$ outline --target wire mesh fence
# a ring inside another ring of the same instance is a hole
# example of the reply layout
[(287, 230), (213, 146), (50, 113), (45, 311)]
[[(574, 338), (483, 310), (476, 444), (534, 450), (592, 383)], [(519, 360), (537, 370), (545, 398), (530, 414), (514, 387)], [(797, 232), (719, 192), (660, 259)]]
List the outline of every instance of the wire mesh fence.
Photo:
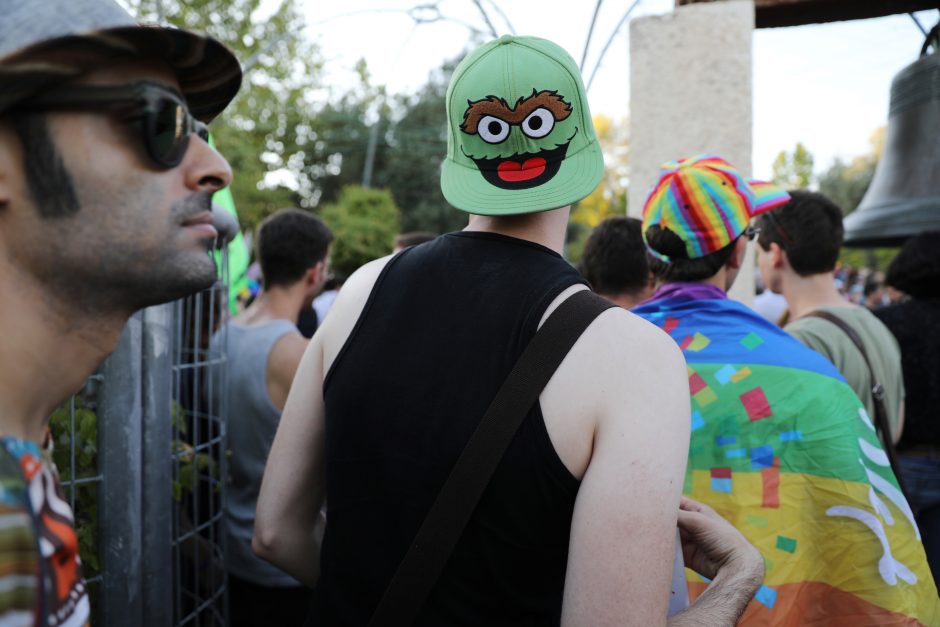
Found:
[(226, 467), (224, 440), (224, 409), (213, 392), (224, 385), (224, 355), (212, 354), (209, 349), (210, 336), (219, 328), (224, 316), (227, 290), (220, 286), (175, 304), (176, 338), (173, 354), (173, 484), (174, 514), (173, 527), (174, 625), (221, 626), (226, 624), (226, 596), (223, 537), (221, 526), (223, 489)]
[[(209, 339), (227, 314), (227, 277), (224, 272), (213, 288), (174, 303), (146, 309), (130, 319), (113, 354), (86, 383), (82, 390), (50, 416), (50, 431), (63, 491), (74, 513), (76, 533), (91, 603), (92, 625), (108, 627), (131, 625), (145, 627), (221, 627), (228, 623), (221, 517), (226, 473), (224, 409), (209, 393), (225, 382), (225, 352), (209, 354)], [(219, 267), (228, 267), (223, 254)]]

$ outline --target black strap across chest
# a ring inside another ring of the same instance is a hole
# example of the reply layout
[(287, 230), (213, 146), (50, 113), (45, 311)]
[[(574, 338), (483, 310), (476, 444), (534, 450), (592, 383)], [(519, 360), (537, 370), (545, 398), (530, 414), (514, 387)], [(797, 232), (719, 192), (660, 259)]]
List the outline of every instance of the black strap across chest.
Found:
[(425, 603), (511, 440), (543, 389), (578, 338), (596, 317), (615, 305), (587, 290), (582, 290), (569, 297), (552, 313), (527, 346), (497, 393), (458, 459), (436, 498), (403, 560), (394, 574), (369, 623), (370, 627), (399, 627), (412, 624)]

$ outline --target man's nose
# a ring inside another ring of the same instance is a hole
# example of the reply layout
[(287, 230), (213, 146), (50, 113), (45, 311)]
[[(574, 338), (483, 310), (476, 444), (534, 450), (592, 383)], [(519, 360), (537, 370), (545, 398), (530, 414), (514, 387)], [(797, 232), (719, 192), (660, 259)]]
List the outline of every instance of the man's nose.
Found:
[(232, 171), (226, 159), (194, 132), (191, 136), (186, 156), (182, 165), (186, 168), (186, 185), (195, 191), (203, 191), (214, 192), (229, 185), (232, 180)]

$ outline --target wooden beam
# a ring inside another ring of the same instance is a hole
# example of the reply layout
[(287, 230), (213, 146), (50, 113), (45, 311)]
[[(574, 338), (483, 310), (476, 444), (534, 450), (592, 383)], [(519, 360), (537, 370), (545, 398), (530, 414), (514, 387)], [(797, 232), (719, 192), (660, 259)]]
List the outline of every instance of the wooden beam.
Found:
[[(805, 25), (847, 20), (864, 19), (938, 8), (938, 0), (758, 0), (754, 0), (756, 28), (763, 28)], [(705, 2), (723, 1), (725, 0), (676, 0), (676, 6)]]

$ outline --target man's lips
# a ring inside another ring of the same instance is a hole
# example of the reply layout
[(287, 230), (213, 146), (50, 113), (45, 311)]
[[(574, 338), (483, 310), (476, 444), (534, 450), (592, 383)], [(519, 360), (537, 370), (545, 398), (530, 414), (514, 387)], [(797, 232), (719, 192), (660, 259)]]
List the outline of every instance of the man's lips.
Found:
[(210, 212), (204, 212), (183, 221), (182, 226), (205, 233), (206, 236), (210, 236), (214, 238), (218, 236), (218, 232), (214, 226), (212, 216)]

